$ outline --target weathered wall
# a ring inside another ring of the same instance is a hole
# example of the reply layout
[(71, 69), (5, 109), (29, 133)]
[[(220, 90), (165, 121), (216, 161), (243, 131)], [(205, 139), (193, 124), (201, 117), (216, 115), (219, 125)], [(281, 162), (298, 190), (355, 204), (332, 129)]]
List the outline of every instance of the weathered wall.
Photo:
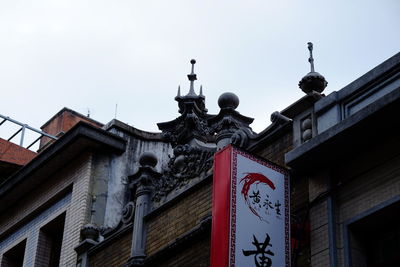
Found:
[(108, 172), (96, 177), (96, 178), (104, 179), (104, 175), (108, 175), (107, 179), (108, 187), (106, 195), (107, 201), (104, 212), (104, 226), (113, 228), (117, 226), (121, 218), (122, 209), (127, 200), (127, 194), (128, 190), (127, 185), (127, 177), (133, 174), (137, 169), (140, 156), (143, 152), (151, 151), (156, 154), (158, 161), (156, 168), (159, 172), (166, 167), (169, 157), (167, 156), (172, 154), (172, 150), (170, 145), (166, 143), (158, 141), (147, 141), (134, 136), (130, 132), (119, 129), (111, 129), (110, 132), (119, 136), (127, 140), (126, 151), (120, 155), (110, 155), (105, 164), (109, 165)]

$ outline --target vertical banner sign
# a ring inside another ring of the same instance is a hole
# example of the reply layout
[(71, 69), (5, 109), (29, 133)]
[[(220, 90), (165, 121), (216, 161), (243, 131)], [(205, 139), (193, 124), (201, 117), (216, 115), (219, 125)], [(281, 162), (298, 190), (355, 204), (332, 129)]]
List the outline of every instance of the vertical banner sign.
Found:
[(218, 267), (290, 267), (290, 250), (289, 233), (290, 225), (289, 202), (289, 178), (287, 170), (272, 163), (265, 161), (233, 147), (229, 146), (215, 154), (214, 162), (213, 203), (213, 212), (211, 250), (211, 267)]

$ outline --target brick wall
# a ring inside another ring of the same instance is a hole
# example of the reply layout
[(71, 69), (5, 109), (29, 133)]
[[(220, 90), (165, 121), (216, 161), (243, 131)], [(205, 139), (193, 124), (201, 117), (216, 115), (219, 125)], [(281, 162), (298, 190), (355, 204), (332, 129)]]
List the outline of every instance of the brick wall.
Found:
[(293, 137), (292, 132), (287, 132), (289, 133), (285, 134), (276, 140), (262, 147), (262, 149), (258, 148), (257, 149), (257, 154), (264, 158), (269, 160), (282, 166), (285, 166), (284, 157), (285, 154), (292, 149)]
[(51, 237), (41, 231), (40, 231), (38, 236), (36, 253), (35, 262), (35, 266), (40, 267), (45, 267), (49, 264), (50, 260), (50, 256), (52, 244), (52, 240)]
[(210, 258), (210, 241), (211, 233), (207, 233), (202, 240), (198, 240), (194, 242), (189, 245), (183, 250), (173, 255), (166, 259), (162, 259), (158, 262), (152, 263), (152, 267), (185, 267), (189, 266), (194, 267), (208, 267), (210, 263), (209, 264)]
[(0, 161), (3, 161), (19, 165), (24, 165), (33, 159), (33, 158), (38, 154), (25, 148), (8, 141), (1, 138), (0, 139)]
[[(42, 131), (49, 134), (54, 136), (58, 136), (62, 133), (64, 133), (70, 129), (78, 123), (78, 122), (83, 121), (94, 126), (99, 128), (103, 126), (102, 124), (94, 120), (75, 111), (71, 110), (67, 108), (64, 108), (56, 114), (47, 122), (41, 127)], [(43, 137), (40, 141), (39, 150), (40, 150), (46, 146), (46, 148), (51, 139), (47, 137)]]
[(211, 213), (211, 203), (212, 195), (211, 182), (205, 185), (181, 199), (176, 203), (152, 218), (148, 222), (148, 229), (146, 249), (146, 253), (150, 256), (176, 239), (192, 229), (199, 224), (200, 220)]
[[(27, 238), (27, 258), (29, 261), (23, 266), (33, 266), (36, 253), (36, 248), (38, 243), (39, 229), (49, 221), (53, 219), (62, 212), (66, 212), (64, 235), (60, 260), (60, 266), (74, 266), (76, 263), (76, 254), (73, 248), (80, 243), (80, 229), (88, 220), (90, 197), (89, 193), (91, 176), (92, 158), (91, 154), (83, 154), (83, 155), (67, 165), (58, 172), (53, 174), (46, 182), (38, 186), (23, 198), (13, 205), (4, 213), (0, 215), (0, 241), (4, 248), (0, 248), (0, 257), (11, 245), (6, 246), (4, 242), (10, 239)], [(72, 191), (69, 195), (68, 203), (58, 209), (52, 210), (51, 206), (28, 220), (25, 219), (33, 212), (39, 210), (47, 203), (51, 202), (58, 195), (72, 185)], [(41, 217), (45, 213), (45, 218)], [(12, 227), (12, 231), (7, 231)], [(35, 226), (31, 227), (32, 222)], [(21, 235), (16, 233), (23, 233)]]
[(132, 236), (132, 228), (125, 232), (117, 238), (113, 240), (108, 245), (97, 251), (89, 258), (90, 266), (94, 267), (113, 266), (120, 266), (128, 261), (130, 257)]
[(78, 170), (74, 172), (74, 180), (72, 192), (71, 203), (67, 210), (66, 215), (63, 240), (62, 244), (60, 260), (60, 266), (74, 266), (76, 263), (77, 255), (74, 249), (80, 242), (80, 228), (89, 221), (91, 196), (90, 192), (91, 182), (92, 155), (88, 155)]
[(42, 227), (66, 210), (70, 202), (71, 198), (71, 194), (68, 194), (60, 200), (55, 203), (32, 219), (28, 221), (10, 234), (3, 238), (0, 242), (0, 261), (3, 254), (17, 244), (26, 239), (26, 247), (24, 257), (24, 266), (33, 266), (37, 252), (37, 247), (39, 236), (39, 232)]
[[(365, 154), (352, 161), (347, 162), (336, 168), (334, 173), (321, 173), (317, 176), (309, 180), (310, 196), (310, 201), (328, 189), (327, 182), (327, 178), (330, 174), (335, 182), (341, 181), (342, 185), (338, 189), (334, 196), (334, 202), (337, 250), (337, 260), (339, 266), (344, 266), (344, 252), (345, 240), (343, 239), (345, 222), (368, 210), (373, 208), (386, 201), (400, 195), (400, 156), (393, 157), (390, 159), (381, 160), (369, 154)], [(311, 233), (311, 260), (312, 266), (330, 266), (329, 252), (328, 203), (324, 200), (312, 207), (310, 211)]]
[(36, 210), (42, 206), (74, 182), (75, 178), (81, 175), (84, 170), (88, 167), (88, 155), (83, 155), (73, 162), (66, 165), (65, 168), (53, 174), (49, 180), (38, 186), (31, 192), (17, 202), (12, 204), (8, 210), (0, 215), (0, 238), (4, 233), (4, 232), (25, 218), (32, 212)]
[(338, 210), (337, 222), (338, 234), (338, 254), (339, 260), (342, 264), (344, 258), (343, 249), (344, 245), (343, 234), (343, 225), (347, 220), (351, 219), (360, 214), (377, 206), (382, 203), (400, 195), (400, 155), (392, 159), (372, 168), (358, 176), (347, 185), (343, 187), (338, 196), (337, 206)]

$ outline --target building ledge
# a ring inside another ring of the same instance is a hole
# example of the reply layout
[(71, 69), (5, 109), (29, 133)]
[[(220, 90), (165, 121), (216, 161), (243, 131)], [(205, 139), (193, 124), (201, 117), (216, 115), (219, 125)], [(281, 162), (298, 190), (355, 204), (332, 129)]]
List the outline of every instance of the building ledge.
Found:
[(392, 134), (400, 128), (399, 120), (387, 121), (387, 117), (393, 117), (393, 114), (400, 114), (400, 87), (390, 93), (384, 96), (325, 131), (298, 147), (289, 152), (285, 156), (285, 160), (286, 164), (297, 171), (303, 171), (317, 167), (326, 164), (332, 164), (332, 160), (341, 160), (341, 157), (361, 146), (367, 146), (370, 142), (378, 140), (388, 134)]
[(78, 122), (73, 128), (38, 155), (16, 173), (3, 182), (0, 186), (0, 211), (7, 209), (11, 204), (40, 184), (68, 162), (87, 150), (94, 149), (104, 149), (116, 153), (121, 153), (125, 151), (125, 145), (126, 141), (119, 137), (104, 130), (95, 127), (83, 122)]

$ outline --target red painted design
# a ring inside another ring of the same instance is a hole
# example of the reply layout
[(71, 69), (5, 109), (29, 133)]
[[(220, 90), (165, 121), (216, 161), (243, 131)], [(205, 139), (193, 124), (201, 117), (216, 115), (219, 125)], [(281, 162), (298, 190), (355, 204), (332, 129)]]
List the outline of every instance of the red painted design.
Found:
[(240, 180), (240, 183), (244, 182), (241, 192), (245, 199), (245, 201), (248, 206), (253, 214), (254, 214), (262, 220), (261, 216), (258, 213), (251, 205), (249, 199), (248, 193), (250, 188), (254, 183), (258, 184), (261, 183), (266, 184), (273, 190), (275, 190), (275, 186), (272, 181), (262, 174), (258, 173), (247, 173), (247, 175)]

